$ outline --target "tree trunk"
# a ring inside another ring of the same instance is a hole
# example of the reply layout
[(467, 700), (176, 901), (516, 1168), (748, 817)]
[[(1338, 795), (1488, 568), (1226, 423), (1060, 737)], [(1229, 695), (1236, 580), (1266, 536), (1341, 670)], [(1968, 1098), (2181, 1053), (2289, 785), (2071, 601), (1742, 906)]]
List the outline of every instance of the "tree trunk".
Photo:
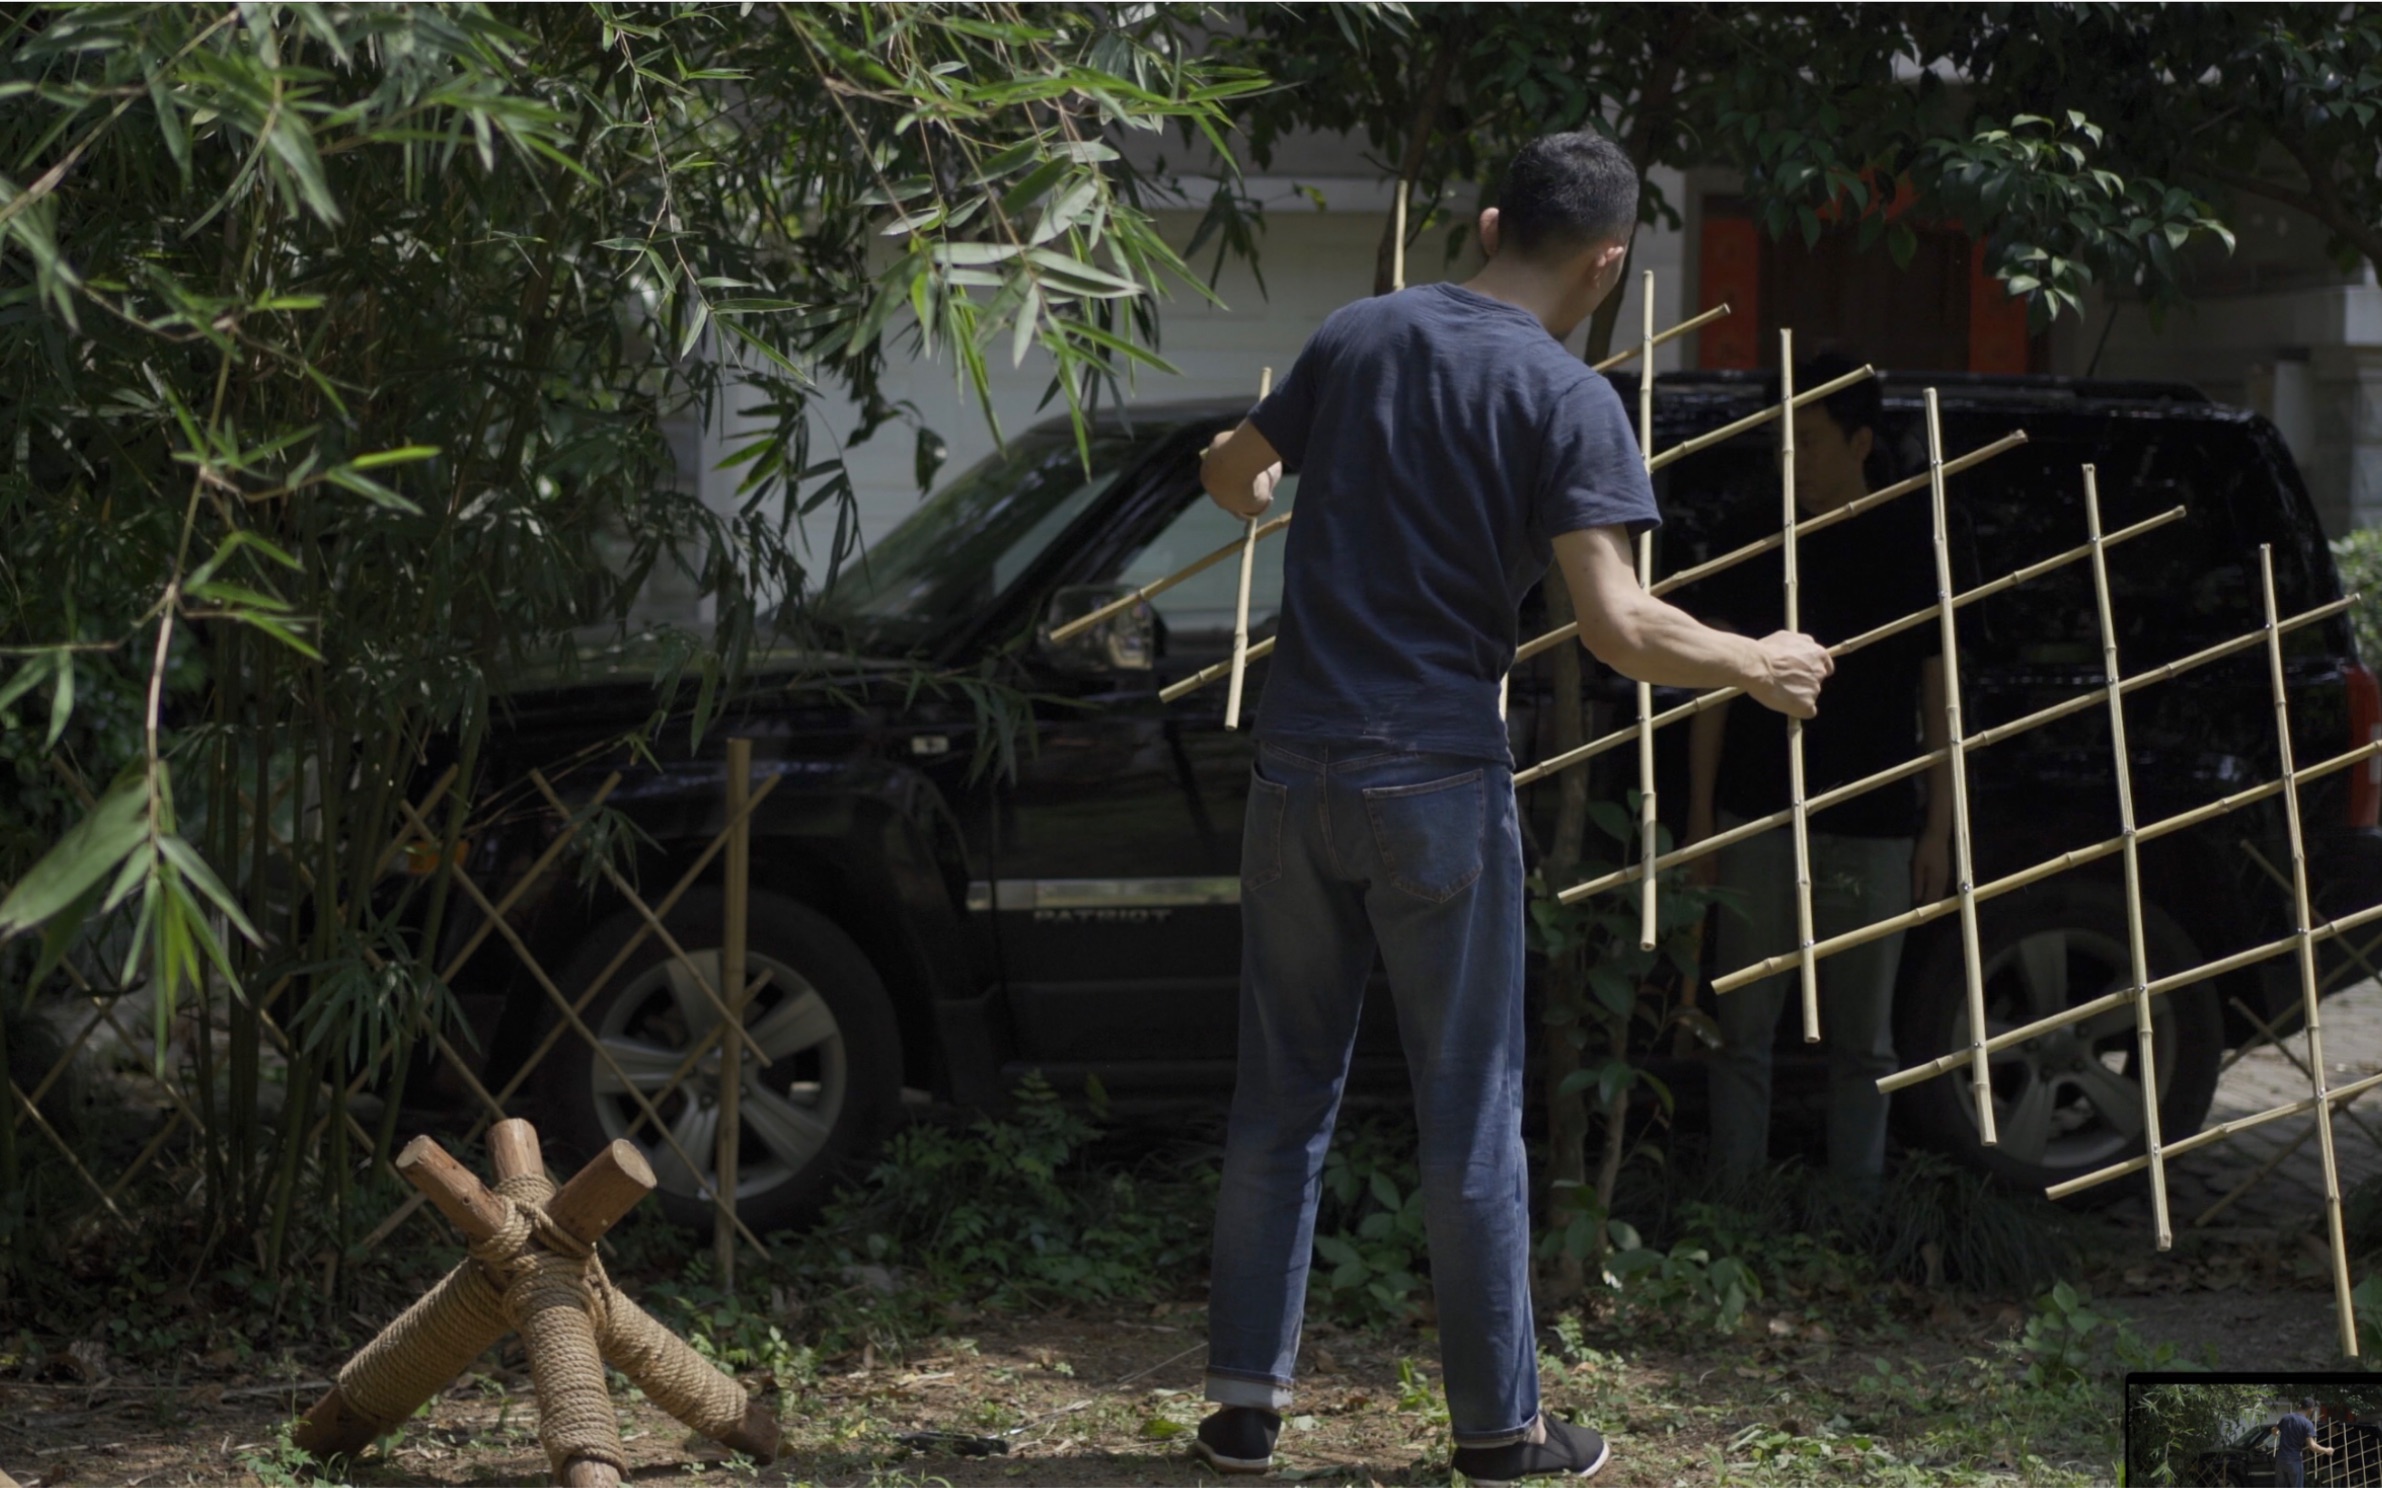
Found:
[[(1545, 1070), (1550, 1149), (1549, 1174), (1550, 1193), (1587, 1181), (1588, 1111), (1584, 1092), (1563, 1089), (1564, 1080), (1581, 1067), (1589, 1002), (1584, 954), (1576, 949), (1550, 959), (1546, 997), (1548, 1040)], [(1556, 892), (1575, 877), (1584, 841), (1588, 803), (1586, 771), (1575, 769), (1559, 773), (1558, 818), (1543, 866), (1548, 892)], [(1585, 743), (1581, 647), (1568, 644), (1555, 649), (1553, 751), (1559, 754)], [(1677, 66), (1668, 56), (1657, 56), (1624, 146), (1643, 176), (1647, 154), (1676, 84)], [(1587, 1258), (1562, 1254), (1543, 1281), (1551, 1300), (1569, 1300), (1585, 1290), (1590, 1259), (1601, 1257), (1604, 1238), (1600, 1230)], [(1584, 359), (1592, 363), (1609, 356), (1623, 295), (1619, 287), (1592, 315)], [(1606, 1143), (1597, 1183), (1600, 1213), (1607, 1212), (1620, 1161), (1618, 1113), (1608, 1103)], [(1560, 569), (1550, 569), (1545, 586), (1551, 626), (1569, 624), (1577, 616)], [(1617, 1053), (1626, 1053), (1627, 1023), (1617, 1036)], [(1621, 283), (1628, 283), (1629, 264), (1626, 260)]]
[[(1451, 27), (1441, 40), (1417, 102), (1400, 165), (1398, 181), (1408, 192), (1411, 209), (1411, 191), (1422, 170), (1428, 143), (1443, 106), (1454, 63), (1460, 48), (1460, 27)], [(1374, 295), (1390, 293), (1394, 286), (1394, 267), (1399, 226), (1396, 212), (1387, 213), (1377, 253)]]

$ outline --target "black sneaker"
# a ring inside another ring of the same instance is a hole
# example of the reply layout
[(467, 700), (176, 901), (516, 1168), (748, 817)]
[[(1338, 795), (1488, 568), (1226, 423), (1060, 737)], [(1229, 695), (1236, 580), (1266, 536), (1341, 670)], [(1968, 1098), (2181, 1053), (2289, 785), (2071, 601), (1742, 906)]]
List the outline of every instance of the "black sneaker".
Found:
[(1494, 1447), (1459, 1447), (1453, 1455), (1452, 1466), (1475, 1488), (1508, 1488), (1522, 1480), (1540, 1477), (1590, 1477), (1602, 1469), (1609, 1459), (1609, 1446), (1597, 1431), (1542, 1415), (1546, 1430), (1544, 1443), (1516, 1442)]
[(1255, 1474), (1270, 1471), (1273, 1447), (1282, 1424), (1280, 1415), (1252, 1407), (1224, 1406), (1202, 1421), (1191, 1449), (1192, 1456), (1224, 1474)]

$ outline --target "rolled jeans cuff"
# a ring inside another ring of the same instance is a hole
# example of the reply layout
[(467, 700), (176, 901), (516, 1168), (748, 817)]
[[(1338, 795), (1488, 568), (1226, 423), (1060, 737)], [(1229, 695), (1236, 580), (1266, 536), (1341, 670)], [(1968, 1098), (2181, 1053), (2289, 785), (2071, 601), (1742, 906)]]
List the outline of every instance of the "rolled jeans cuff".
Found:
[(1211, 1368), (1205, 1374), (1205, 1397), (1209, 1402), (1222, 1405), (1255, 1408), (1279, 1414), (1286, 1410), (1292, 1398), (1292, 1388), (1290, 1382), (1263, 1375), (1240, 1374)]
[(1456, 1446), (1464, 1448), (1494, 1448), (1527, 1440), (1538, 1423), (1538, 1413), (1534, 1412), (1532, 1416), (1519, 1426), (1504, 1432), (1482, 1434), (1458, 1431), (1451, 1433)]

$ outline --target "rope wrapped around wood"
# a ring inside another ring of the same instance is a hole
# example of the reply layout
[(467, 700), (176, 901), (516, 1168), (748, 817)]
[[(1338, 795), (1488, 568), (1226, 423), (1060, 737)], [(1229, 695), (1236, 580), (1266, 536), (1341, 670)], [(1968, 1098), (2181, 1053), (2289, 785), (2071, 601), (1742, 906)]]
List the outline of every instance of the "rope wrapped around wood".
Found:
[(501, 1281), (503, 1315), (526, 1344), (540, 1415), (540, 1438), (557, 1478), (572, 1461), (600, 1461), (624, 1473), (627, 1464), (597, 1342), (594, 1308), (598, 1305), (591, 1274), (596, 1265), (592, 1249), (554, 1225), (542, 1207), (554, 1196), (554, 1185), (540, 1173), (499, 1180), (494, 1191), (510, 1203), (504, 1223), (486, 1239), (468, 1246), (473, 1259)]

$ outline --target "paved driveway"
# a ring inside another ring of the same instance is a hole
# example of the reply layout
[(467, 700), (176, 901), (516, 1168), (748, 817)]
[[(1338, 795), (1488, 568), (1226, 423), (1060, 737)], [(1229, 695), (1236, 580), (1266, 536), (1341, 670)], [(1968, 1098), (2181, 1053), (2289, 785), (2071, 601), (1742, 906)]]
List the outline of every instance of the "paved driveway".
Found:
[[(2319, 1142), (2312, 1113), (2265, 1122), (2168, 1163), (2170, 1217), (2179, 1236), (2192, 1227), (2320, 1231), (2324, 1189)], [(2264, 1043), (2236, 1056), (2221, 1077), (2207, 1124), (2213, 1125), (2271, 1109), (2309, 1096), (2305, 1034), (2285, 1035), (2286, 1050)], [(2382, 983), (2367, 981), (2323, 999), (2321, 1029), (2330, 1087), (2382, 1072)], [(2382, 1089), (2335, 1110), (2334, 1143), (2343, 1192), (2382, 1172)], [(2139, 1222), (2147, 1239), (2151, 1224), (2148, 1194), (2112, 1205), (2108, 1216)]]

